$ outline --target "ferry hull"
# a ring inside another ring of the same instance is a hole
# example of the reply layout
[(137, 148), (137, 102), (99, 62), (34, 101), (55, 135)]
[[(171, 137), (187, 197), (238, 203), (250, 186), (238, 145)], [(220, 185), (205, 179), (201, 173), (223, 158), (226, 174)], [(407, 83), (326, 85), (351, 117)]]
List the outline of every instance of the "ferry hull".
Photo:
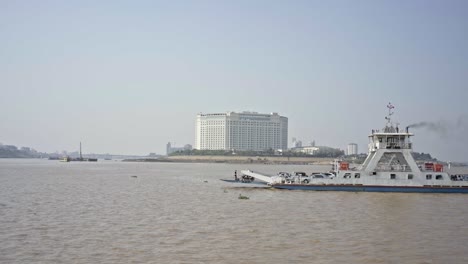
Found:
[(274, 188), (293, 190), (300, 190), (323, 191), (337, 191), (360, 192), (385, 192), (408, 193), (468, 193), (468, 187), (444, 187), (426, 186), (422, 187), (414, 186), (372, 186), (340, 185), (310, 185), (288, 184), (275, 184), (271, 186)]

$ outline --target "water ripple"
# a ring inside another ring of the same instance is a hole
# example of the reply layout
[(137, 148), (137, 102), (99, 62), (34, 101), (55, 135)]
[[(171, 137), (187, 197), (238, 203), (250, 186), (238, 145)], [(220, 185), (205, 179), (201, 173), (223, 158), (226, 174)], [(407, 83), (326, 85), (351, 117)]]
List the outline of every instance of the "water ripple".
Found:
[[(465, 222), (468, 216), (467, 195), (315, 192), (290, 191), (256, 188), (233, 188), (231, 184), (217, 179), (232, 177), (232, 171), (243, 169), (240, 165), (212, 164), (116, 163), (105, 162), (91, 163), (62, 163), (51, 161), (19, 160), (0, 160), (0, 263), (282, 263), (468, 263), (468, 229)], [(310, 166), (290, 166), (254, 165), (253, 170), (268, 172), (301, 170), (313, 172), (321, 169)], [(238, 200), (239, 194), (248, 196), (250, 200)]]

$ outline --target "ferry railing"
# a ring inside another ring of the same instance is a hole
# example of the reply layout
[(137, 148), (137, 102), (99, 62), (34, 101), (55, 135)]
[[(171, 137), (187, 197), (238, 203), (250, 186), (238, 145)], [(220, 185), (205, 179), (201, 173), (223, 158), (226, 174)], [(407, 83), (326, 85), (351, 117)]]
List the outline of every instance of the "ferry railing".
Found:
[(410, 172), (411, 170), (411, 168), (407, 165), (378, 165), (375, 170), (378, 171), (387, 171), (404, 172)]
[(378, 148), (381, 149), (411, 149), (412, 147), (412, 143), (406, 143), (402, 144), (396, 143), (379, 143)]

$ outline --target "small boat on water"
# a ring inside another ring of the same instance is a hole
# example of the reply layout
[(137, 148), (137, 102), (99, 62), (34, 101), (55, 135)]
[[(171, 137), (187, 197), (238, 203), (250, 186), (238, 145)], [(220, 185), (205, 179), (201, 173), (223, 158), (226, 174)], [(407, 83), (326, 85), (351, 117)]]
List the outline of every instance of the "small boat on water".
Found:
[(381, 131), (373, 129), (369, 136), (368, 155), (363, 164), (356, 168), (350, 168), (349, 163), (336, 160), (334, 166), (335, 170), (332, 177), (307, 177), (306, 181), (299, 177), (289, 178), (285, 173), (274, 176), (269, 176), (249, 170), (243, 170), (241, 174), (250, 176), (265, 182), (273, 188), (295, 190), (336, 191), (369, 192), (397, 192), (420, 193), (468, 193), (468, 175), (449, 175), (442, 164), (431, 162), (418, 165), (412, 155), (412, 144), (410, 138), (415, 135), (409, 132), (409, 126), (404, 130), (399, 129), (398, 124), (392, 123), (391, 119), (393, 106), (388, 104), (389, 112), (386, 118), (387, 124)]
[(66, 156), (64, 157), (60, 159), (58, 159), (62, 162), (70, 162), (71, 160), (72, 159), (68, 156)]
[(231, 182), (246, 183), (250, 183), (254, 182), (255, 178), (251, 176), (244, 174), (242, 175), (238, 178), (236, 174), (235, 173), (235, 178), (234, 180), (228, 179), (221, 179), (222, 181)]
[(81, 145), (81, 141), (80, 144), (79, 157), (75, 158), (70, 157), (68, 156), (64, 156), (66, 157), (60, 158), (61, 163), (62, 162), (79, 161), (96, 162), (99, 160), (96, 158), (83, 158), (82, 154)]

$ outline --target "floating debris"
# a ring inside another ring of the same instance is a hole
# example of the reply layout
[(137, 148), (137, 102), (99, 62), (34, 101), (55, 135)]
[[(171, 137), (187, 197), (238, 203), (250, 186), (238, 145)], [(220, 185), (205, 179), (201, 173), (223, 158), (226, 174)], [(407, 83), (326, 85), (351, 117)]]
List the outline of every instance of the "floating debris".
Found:
[(238, 199), (249, 199), (249, 197), (247, 196), (245, 196), (241, 194), (240, 193)]
[(135, 175), (133, 175), (130, 177), (137, 178), (137, 176)]
[(208, 183), (207, 179), (206, 181), (205, 179), (204, 183)]

